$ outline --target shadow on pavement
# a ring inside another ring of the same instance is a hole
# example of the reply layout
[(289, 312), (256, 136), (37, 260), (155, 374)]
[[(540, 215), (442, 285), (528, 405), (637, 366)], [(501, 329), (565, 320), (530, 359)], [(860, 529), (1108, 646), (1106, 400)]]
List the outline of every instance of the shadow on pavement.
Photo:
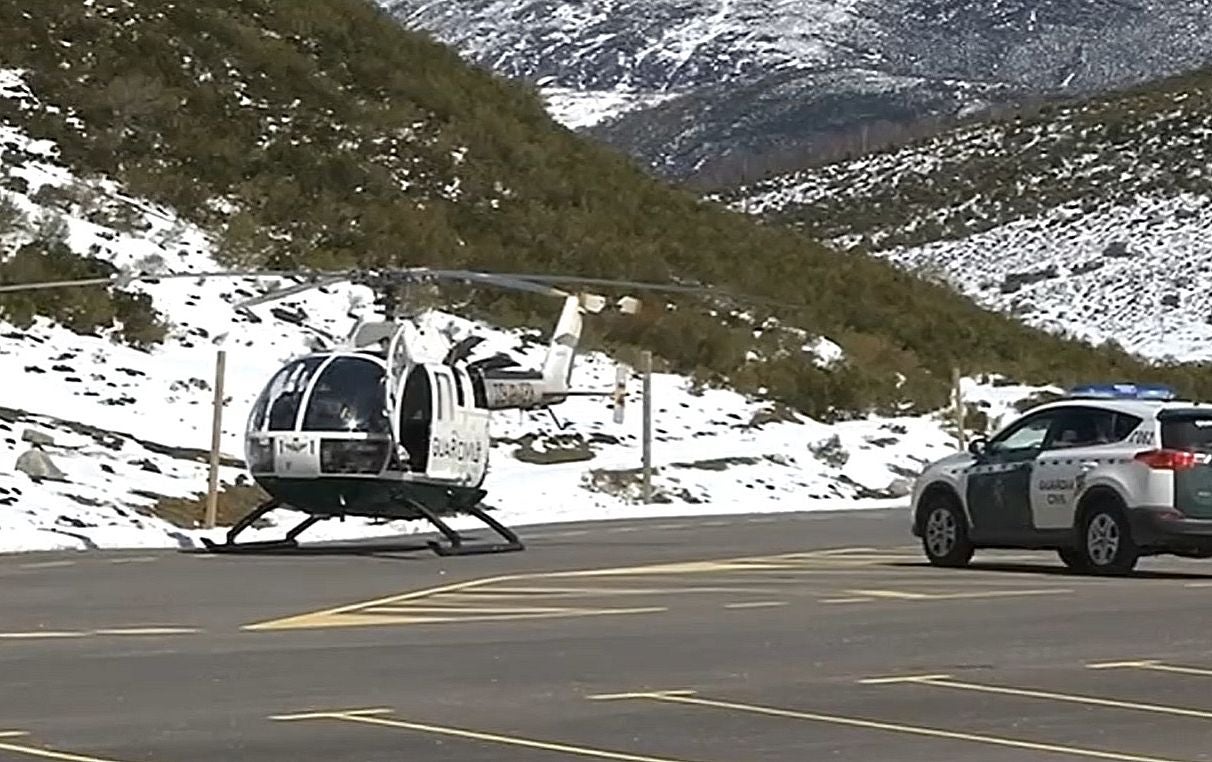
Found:
[[(998, 573), (1073, 577), (1099, 579), (1114, 579), (1117, 577), (1106, 577), (1074, 571), (1064, 566), (1015, 562), (979, 562), (975, 561), (956, 571), (984, 571)], [(1201, 581), (1212, 581), (1212, 573), (1196, 573), (1144, 570), (1138, 569), (1120, 579), (1159, 579)], [(911, 568), (938, 568), (925, 561), (915, 562), (890, 562), (881, 564), (888, 567)]]

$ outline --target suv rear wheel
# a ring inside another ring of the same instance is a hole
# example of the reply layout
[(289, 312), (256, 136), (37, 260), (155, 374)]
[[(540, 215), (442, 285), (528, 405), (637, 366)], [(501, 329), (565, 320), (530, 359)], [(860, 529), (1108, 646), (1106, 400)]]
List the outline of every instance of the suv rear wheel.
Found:
[(1132, 571), (1141, 554), (1133, 540), (1125, 512), (1117, 502), (1109, 499), (1101, 499), (1084, 513), (1084, 519), (1080, 527), (1079, 545), (1085, 566), (1093, 573), (1104, 575), (1123, 575)]
[(956, 567), (966, 565), (974, 555), (974, 547), (968, 538), (967, 521), (956, 500), (946, 493), (936, 492), (925, 498), (922, 510), (922, 540), (925, 553), (932, 564), (938, 566)]

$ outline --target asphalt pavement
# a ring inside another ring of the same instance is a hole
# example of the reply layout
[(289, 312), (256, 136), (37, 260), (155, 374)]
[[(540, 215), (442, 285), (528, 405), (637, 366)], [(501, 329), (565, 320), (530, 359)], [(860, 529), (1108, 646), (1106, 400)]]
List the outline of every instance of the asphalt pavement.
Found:
[(642, 762), (905, 762), (1100, 759), (1166, 762), (1212, 759), (1211, 563), (1162, 558), (1145, 560), (1133, 578), (1104, 579), (1068, 574), (1052, 553), (985, 552), (965, 571), (926, 566), (903, 511), (857, 512), (671, 519), (523, 528), (524, 553), (442, 559), (424, 550), (321, 550), (266, 556), (222, 556), (174, 552), (52, 553), (0, 557), (0, 760), (56, 759), (95, 762), (206, 760), (495, 761), (608, 759)]

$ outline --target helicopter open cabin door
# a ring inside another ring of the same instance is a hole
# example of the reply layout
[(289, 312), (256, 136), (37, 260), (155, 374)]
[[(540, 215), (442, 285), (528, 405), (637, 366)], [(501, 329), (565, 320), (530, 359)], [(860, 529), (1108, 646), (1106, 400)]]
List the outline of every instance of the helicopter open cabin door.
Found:
[(445, 365), (427, 368), (434, 391), (434, 424), (431, 431), (429, 477), (437, 479), (450, 480), (461, 486), (479, 486), (486, 472), (489, 443), (489, 412), (468, 403), (473, 399), (473, 390), (465, 375)]
[(385, 403), (384, 408), (392, 427), (394, 439), (397, 444), (397, 452), (400, 462), (404, 463), (403, 470), (411, 470), (408, 465), (407, 454), (399, 450), (407, 449), (401, 438), (401, 421), (404, 414), (402, 406), (407, 397), (404, 383), (412, 364), (408, 352), (406, 340), (404, 336), (405, 326), (400, 324), (395, 330), (388, 345), (386, 357), (386, 374), (384, 386)]
[(406, 378), (397, 401), (399, 413), (394, 420), (397, 440), (407, 453), (407, 470), (430, 478), (467, 486), (480, 483), (486, 468), (488, 437), (488, 412), (466, 407), (469, 391), (448, 367), (415, 365)]

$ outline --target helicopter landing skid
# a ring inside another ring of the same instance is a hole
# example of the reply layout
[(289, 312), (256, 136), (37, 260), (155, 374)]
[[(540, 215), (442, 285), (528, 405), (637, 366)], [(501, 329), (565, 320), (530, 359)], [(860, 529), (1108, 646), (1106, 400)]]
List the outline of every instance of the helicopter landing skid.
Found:
[[(506, 541), (497, 543), (467, 544), (461, 535), (427, 507), (414, 501), (409, 501), (411, 507), (439, 530), (449, 542), (448, 546), (432, 539), (426, 544), (438, 556), (457, 556), (512, 552), (523, 551), (525, 547), (514, 532), (491, 517), (478, 506), (469, 507), (464, 510), (482, 521)], [(275, 540), (238, 542), (236, 537), (263, 516), (282, 506), (279, 500), (270, 500), (263, 503), (238, 521), (228, 532), (224, 541), (220, 543), (204, 537), (200, 538), (207, 552), (219, 554), (254, 553), (268, 551), (298, 550), (300, 546), (297, 537), (316, 523), (331, 517), (323, 515), (310, 515), (288, 531), (284, 538)]]
[(465, 544), (461, 535), (428, 508), (413, 501), (412, 506), (440, 531), (449, 541), (449, 545), (444, 545), (435, 540), (428, 541), (428, 547), (439, 556), (457, 556), (501, 553), (522, 551), (526, 548), (515, 533), (490, 516), (480, 506), (474, 506), (464, 509), (487, 525), (506, 541), (502, 543)]
[(215, 553), (243, 553), (272, 550), (298, 549), (298, 536), (312, 526), (327, 517), (316, 515), (311, 515), (289, 530), (285, 538), (265, 541), (236, 542), (236, 537), (251, 526), (260, 518), (281, 506), (281, 502), (277, 500), (270, 500), (263, 503), (242, 518), (229, 530), (224, 543), (217, 543), (207, 537), (200, 538), (207, 551)]

